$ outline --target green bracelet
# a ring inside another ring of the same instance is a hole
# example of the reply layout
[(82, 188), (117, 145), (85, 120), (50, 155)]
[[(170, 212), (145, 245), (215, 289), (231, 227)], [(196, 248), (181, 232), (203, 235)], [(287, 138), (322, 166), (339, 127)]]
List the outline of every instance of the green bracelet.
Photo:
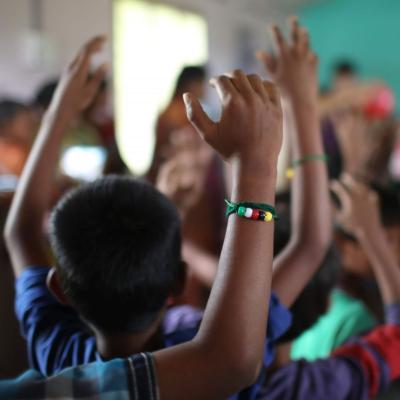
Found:
[(307, 162), (312, 161), (323, 161), (328, 163), (329, 159), (328, 155), (324, 154), (311, 154), (304, 156), (304, 157), (294, 161), (291, 166), (291, 167), (287, 169), (286, 174), (287, 178), (292, 178), (294, 175), (294, 171), (297, 167), (302, 165)]
[(278, 219), (275, 208), (268, 204), (261, 203), (243, 202), (235, 203), (225, 199), (225, 202), (227, 206), (226, 213), (227, 218), (234, 213), (241, 217), (249, 219), (254, 220), (269, 222), (274, 219)]

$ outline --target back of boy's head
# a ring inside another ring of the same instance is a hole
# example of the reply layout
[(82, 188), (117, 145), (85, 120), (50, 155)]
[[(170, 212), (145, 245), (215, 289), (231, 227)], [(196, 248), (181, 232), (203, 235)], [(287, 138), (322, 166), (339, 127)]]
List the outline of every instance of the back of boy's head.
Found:
[(22, 112), (26, 111), (27, 107), (23, 104), (19, 102), (12, 99), (4, 98), (5, 99), (0, 99), (0, 128), (5, 126), (7, 123), (11, 121), (15, 118)]
[(175, 90), (175, 94), (179, 94), (188, 90), (191, 83), (196, 82), (203, 82), (206, 78), (206, 70), (204, 66), (187, 66), (182, 69), (177, 79)]
[(81, 315), (87, 321), (100, 330), (111, 333), (132, 333), (142, 331), (149, 327), (159, 314), (180, 277), (182, 270), (180, 251), (181, 242), (179, 217), (173, 204), (149, 184), (141, 180), (125, 177), (110, 176), (72, 190), (58, 203), (53, 212), (51, 220), (51, 241), (53, 250), (57, 259), (57, 270), (61, 286), (71, 304)]
[(50, 104), (58, 84), (58, 80), (57, 79), (53, 79), (43, 84), (38, 90), (33, 101), (33, 105), (38, 108), (42, 109), (44, 111), (48, 108)]
[[(340, 258), (335, 246), (331, 245), (326, 254), (318, 270), (299, 296), (291, 308), (292, 316), (292, 324), (289, 330), (280, 340), (281, 343), (292, 341), (313, 325), (328, 309), (331, 290), (333, 289), (338, 281), (340, 266)], [(276, 203), (280, 218), (277, 222), (275, 231), (274, 246), (274, 250), (275, 256), (280, 253), (290, 240), (290, 212), (289, 208), (290, 199), (290, 195), (286, 193), (277, 196)]]

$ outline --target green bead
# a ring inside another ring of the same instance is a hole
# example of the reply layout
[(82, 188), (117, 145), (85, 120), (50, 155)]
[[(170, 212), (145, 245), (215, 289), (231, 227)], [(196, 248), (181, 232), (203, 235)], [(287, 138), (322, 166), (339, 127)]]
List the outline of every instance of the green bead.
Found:
[(241, 207), (238, 208), (238, 213), (237, 211), (238, 216), (242, 217), (245, 216), (246, 208), (241, 206)]

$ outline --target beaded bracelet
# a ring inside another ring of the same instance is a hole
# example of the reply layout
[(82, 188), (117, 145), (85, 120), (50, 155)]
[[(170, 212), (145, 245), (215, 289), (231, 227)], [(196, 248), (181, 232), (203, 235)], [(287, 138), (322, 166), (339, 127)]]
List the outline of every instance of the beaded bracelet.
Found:
[(236, 213), (238, 216), (253, 220), (269, 222), (274, 219), (278, 219), (275, 208), (272, 206), (267, 204), (259, 203), (243, 202), (235, 203), (225, 199), (225, 202), (227, 206), (226, 213), (227, 218), (232, 214)]
[(291, 179), (294, 175), (294, 171), (296, 167), (300, 166), (307, 162), (312, 161), (316, 161), (320, 160), (321, 161), (328, 162), (329, 158), (326, 154), (309, 154), (311, 155), (307, 155), (300, 159), (294, 161), (291, 166), (287, 169), (286, 174), (287, 178)]

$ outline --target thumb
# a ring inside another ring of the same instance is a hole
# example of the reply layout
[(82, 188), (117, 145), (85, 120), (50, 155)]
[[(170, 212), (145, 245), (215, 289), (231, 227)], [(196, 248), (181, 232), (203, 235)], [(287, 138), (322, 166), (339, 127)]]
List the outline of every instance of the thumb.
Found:
[(183, 98), (185, 104), (187, 116), (188, 119), (196, 130), (205, 141), (210, 142), (212, 138), (214, 132), (216, 128), (216, 125), (207, 115), (200, 104), (199, 100), (189, 93), (184, 93)]

